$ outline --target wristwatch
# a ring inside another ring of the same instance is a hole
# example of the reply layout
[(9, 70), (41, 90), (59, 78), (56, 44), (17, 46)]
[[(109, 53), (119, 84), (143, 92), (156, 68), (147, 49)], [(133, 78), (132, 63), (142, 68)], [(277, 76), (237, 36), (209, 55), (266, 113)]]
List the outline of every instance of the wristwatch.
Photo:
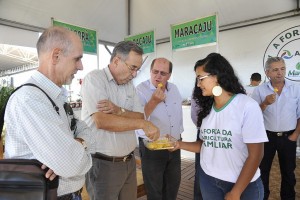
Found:
[(81, 138), (76, 138), (78, 142), (79, 141), (81, 143), (85, 150), (87, 149), (87, 145), (85, 141)]

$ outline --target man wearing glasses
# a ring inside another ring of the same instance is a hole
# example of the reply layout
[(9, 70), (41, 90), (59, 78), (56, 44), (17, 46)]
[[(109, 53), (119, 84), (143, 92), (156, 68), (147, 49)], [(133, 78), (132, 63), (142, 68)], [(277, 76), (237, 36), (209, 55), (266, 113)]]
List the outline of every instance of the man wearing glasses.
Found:
[[(159, 128), (162, 136), (167, 135), (179, 140), (183, 131), (182, 104), (182, 99), (178, 89), (173, 83), (168, 82), (172, 73), (172, 63), (168, 60), (164, 58), (157, 58), (152, 61), (150, 72), (150, 79), (141, 83), (137, 86), (137, 91), (144, 108), (146, 118)], [(142, 140), (147, 137), (143, 130), (137, 130), (139, 137), (139, 143), (142, 165), (143, 178), (147, 193), (147, 200), (157, 200), (161, 199), (170, 200), (176, 200), (181, 178), (181, 165), (180, 150), (178, 150), (171, 152), (167, 150), (161, 150), (153, 151), (146, 148)]]
[(101, 70), (95, 70), (87, 74), (83, 81), (82, 90), (81, 92), (83, 101), (82, 112), (82, 118), (92, 129), (96, 130), (96, 153), (92, 155), (93, 159), (93, 166), (87, 175), (86, 186), (91, 199), (96, 200), (123, 200), (136, 199), (137, 192), (136, 165), (133, 152), (136, 147), (136, 142), (135, 129), (143, 129), (148, 137), (155, 140), (159, 137), (159, 129), (150, 122), (144, 119), (143, 108), (136, 93), (132, 80), (136, 75), (142, 64), (142, 57), (143, 51), (136, 43), (128, 41), (124, 41), (117, 44), (114, 49), (111, 56), (110, 63), (107, 67)]

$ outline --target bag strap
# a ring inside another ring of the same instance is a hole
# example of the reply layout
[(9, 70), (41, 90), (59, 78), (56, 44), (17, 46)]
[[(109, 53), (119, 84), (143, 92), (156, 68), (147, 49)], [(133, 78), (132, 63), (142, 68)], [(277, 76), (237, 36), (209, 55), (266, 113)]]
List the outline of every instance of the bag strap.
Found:
[(1, 110), (0, 117), (0, 139), (1, 141), (1, 137), (4, 124), (4, 117), (7, 104), (8, 101), (12, 94), (22, 87), (25, 86), (32, 86), (37, 88), (41, 90), (47, 97), (49, 99), (58, 115), (60, 115), (59, 112), (59, 108), (49, 96), (45, 91), (38, 86), (32, 83), (28, 83), (24, 84), (16, 88), (10, 95), (7, 99), (7, 100), (4, 104)]

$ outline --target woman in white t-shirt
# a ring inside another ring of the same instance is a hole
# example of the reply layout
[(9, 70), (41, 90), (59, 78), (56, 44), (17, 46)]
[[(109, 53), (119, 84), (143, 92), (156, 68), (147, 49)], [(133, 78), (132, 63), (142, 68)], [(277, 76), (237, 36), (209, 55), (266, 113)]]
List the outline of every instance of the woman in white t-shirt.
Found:
[(197, 61), (195, 68), (198, 82), (197, 85), (200, 89), (199, 94), (194, 96), (195, 101), (200, 108), (198, 115), (197, 127), (200, 127), (200, 141), (192, 142), (177, 142), (175, 149), (182, 149), (194, 152), (200, 152), (200, 186), (202, 194), (204, 200), (262, 200), (264, 195), (263, 186), (260, 175), (259, 165), (263, 156), (263, 143), (268, 141), (264, 126), (262, 113), (260, 108), (256, 101), (246, 95), (243, 87), (234, 72), (233, 68), (227, 60), (219, 54), (215, 53), (211, 53), (204, 59)]

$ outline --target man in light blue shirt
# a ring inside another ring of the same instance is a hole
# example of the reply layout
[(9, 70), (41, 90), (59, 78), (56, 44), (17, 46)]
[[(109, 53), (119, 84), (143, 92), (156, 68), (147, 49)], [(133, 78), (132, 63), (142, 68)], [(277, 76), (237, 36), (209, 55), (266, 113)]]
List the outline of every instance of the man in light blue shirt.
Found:
[(265, 195), (264, 199), (268, 199), (270, 193), (269, 186), (269, 176), (272, 164), (276, 151), (278, 155), (282, 179), (280, 195), (282, 199), (295, 199), (295, 190), (296, 180), (294, 171), (296, 167), (296, 142), (300, 132), (300, 86), (289, 81), (285, 80), (286, 68), (284, 60), (280, 57), (270, 57), (265, 64), (265, 72), (270, 81), (263, 84), (255, 89), (252, 95), (253, 98), (259, 103), (263, 113), (265, 126), (268, 136), (269, 142), (266, 142), (264, 146), (264, 156), (260, 165), (261, 173), (261, 177), (264, 185)]
[[(160, 129), (161, 136), (168, 134), (177, 140), (181, 139), (181, 134), (183, 131), (182, 104), (182, 99), (177, 87), (168, 81), (172, 73), (172, 63), (168, 60), (164, 58), (157, 58), (152, 61), (150, 72), (151, 79), (140, 83), (137, 87), (137, 92), (141, 102), (144, 107), (144, 112), (147, 119)], [(181, 166), (180, 149), (170, 153), (168, 150), (162, 150), (152, 151), (146, 148), (142, 140), (145, 135), (142, 130), (138, 130), (137, 132), (139, 136), (139, 144), (141, 156), (143, 177), (147, 193), (147, 200), (161, 199), (170, 200), (176, 200), (181, 178)]]

